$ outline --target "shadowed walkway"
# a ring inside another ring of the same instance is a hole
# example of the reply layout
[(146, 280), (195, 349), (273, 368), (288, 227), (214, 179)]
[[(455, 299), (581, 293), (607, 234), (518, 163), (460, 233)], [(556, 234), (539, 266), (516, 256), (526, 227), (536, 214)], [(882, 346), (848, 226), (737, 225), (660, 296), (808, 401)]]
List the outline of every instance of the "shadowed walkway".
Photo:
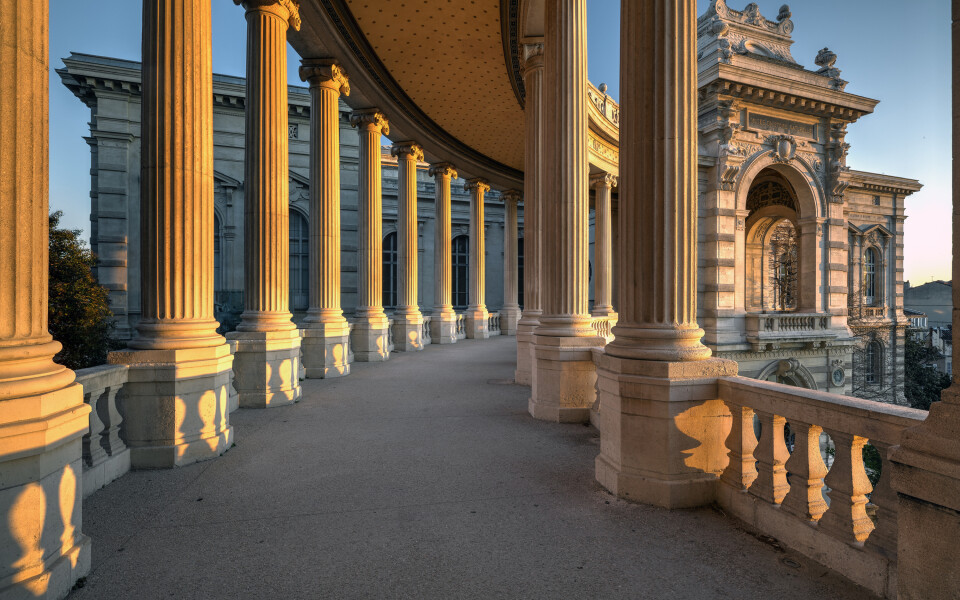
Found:
[(526, 412), (529, 388), (509, 385), (515, 363), (515, 337), (428, 347), (420, 354), (395, 354), (387, 364), (354, 364), (349, 378), (304, 381), (304, 399), (295, 406), (263, 410), (239, 410), (231, 416), (238, 444), (220, 459), (174, 470), (132, 472), (84, 501), (83, 529), (93, 540), (93, 572), (71, 599), (154, 598), (383, 598), (406, 597), (463, 598), (859, 598), (872, 597), (801, 557), (783, 553), (740, 530), (736, 522), (711, 509), (672, 512), (615, 500), (595, 483), (592, 470), (600, 439), (592, 427), (535, 422)]

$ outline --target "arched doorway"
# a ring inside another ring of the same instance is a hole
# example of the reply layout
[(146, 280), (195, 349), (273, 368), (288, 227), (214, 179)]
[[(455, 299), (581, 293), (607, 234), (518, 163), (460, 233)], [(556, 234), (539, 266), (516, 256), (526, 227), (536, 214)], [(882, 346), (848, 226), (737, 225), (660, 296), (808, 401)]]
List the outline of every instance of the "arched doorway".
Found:
[(746, 222), (746, 229), (744, 273), (745, 287), (745, 307), (748, 312), (788, 312), (799, 310), (802, 273), (799, 228), (799, 211), (796, 195), (790, 183), (773, 170), (765, 170), (760, 173), (751, 186), (747, 199), (746, 208), (749, 212)]

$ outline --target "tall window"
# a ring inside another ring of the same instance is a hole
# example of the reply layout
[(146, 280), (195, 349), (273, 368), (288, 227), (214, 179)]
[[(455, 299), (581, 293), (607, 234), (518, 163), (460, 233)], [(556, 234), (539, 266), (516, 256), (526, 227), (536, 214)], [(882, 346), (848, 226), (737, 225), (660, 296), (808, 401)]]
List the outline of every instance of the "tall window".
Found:
[(519, 237), (518, 242), (518, 283), (517, 287), (518, 291), (518, 303), (521, 308), (524, 306), (524, 239)]
[(452, 300), (454, 308), (463, 310), (468, 307), (469, 299), (469, 237), (465, 235), (455, 237), (452, 241)]
[(291, 210), (289, 216), (290, 251), (289, 255), (290, 273), (290, 310), (295, 311), (303, 311), (309, 309), (309, 239), (307, 219), (299, 212)]
[(395, 308), (397, 304), (398, 294), (398, 240), (396, 232), (392, 232), (384, 238), (382, 247), (383, 255), (383, 266), (382, 273), (383, 277), (382, 294), (382, 303), (385, 308)]
[[(214, 211), (214, 290), (215, 294), (223, 289), (222, 268), (221, 239), (222, 237), (222, 228), (219, 216)], [(216, 295), (215, 300), (216, 303)]]
[(866, 348), (865, 359), (865, 381), (869, 384), (875, 384), (880, 382), (882, 375), (882, 371), (883, 349), (881, 344), (877, 341), (869, 342)]
[(778, 222), (770, 236), (768, 252), (769, 267), (771, 271), (771, 285), (773, 305), (773, 309), (779, 311), (796, 310), (798, 291), (799, 267), (796, 231), (792, 223), (785, 219)]
[(877, 256), (876, 252), (872, 247), (865, 250), (863, 276), (864, 301), (867, 306), (874, 306), (877, 301), (876, 269), (877, 261)]

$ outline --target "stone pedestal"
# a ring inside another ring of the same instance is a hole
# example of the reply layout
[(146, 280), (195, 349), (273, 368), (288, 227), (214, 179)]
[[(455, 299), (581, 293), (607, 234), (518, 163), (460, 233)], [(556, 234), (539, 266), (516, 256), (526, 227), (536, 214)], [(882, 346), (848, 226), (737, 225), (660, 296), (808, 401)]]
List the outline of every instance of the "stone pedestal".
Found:
[(313, 184), (310, 188), (310, 306), (301, 331), (301, 351), (305, 378), (323, 378), (344, 376), (350, 374), (349, 325), (343, 315), (340, 302), (341, 287), (340, 154), (339, 100), (341, 94), (350, 95), (349, 80), (338, 64), (331, 59), (302, 60), (300, 77), (310, 83), (311, 101), (310, 173)]
[(602, 486), (619, 497), (672, 509), (707, 505), (714, 500), (719, 476), (728, 462), (725, 441), (730, 429), (730, 412), (718, 397), (717, 378), (737, 374), (737, 364), (732, 361), (714, 359), (692, 362), (669, 362), (634, 360), (601, 355), (597, 367), (601, 452), (596, 461), (596, 479)]
[(587, 423), (590, 418), (590, 410), (595, 400), (596, 369), (593, 360), (593, 349), (600, 344), (595, 337), (560, 337), (535, 335), (533, 349), (532, 394), (528, 404), (528, 411), (534, 418), (561, 423)]
[(389, 359), (390, 352), (388, 344), (389, 338), (389, 320), (382, 314), (378, 317), (362, 317), (355, 322), (351, 336), (351, 345), (355, 362), (382, 362)]
[(465, 331), (467, 339), (487, 339), (491, 336), (488, 328), (489, 318), (489, 313), (485, 307), (474, 307), (468, 309), (463, 313), (465, 318)]
[(238, 392), (239, 406), (245, 408), (266, 408), (291, 404), (300, 400), (302, 390), (300, 383), (300, 362), (301, 340), (300, 333), (296, 328), (283, 331), (239, 331), (229, 334), (237, 344), (237, 351), (234, 360), (234, 385)]

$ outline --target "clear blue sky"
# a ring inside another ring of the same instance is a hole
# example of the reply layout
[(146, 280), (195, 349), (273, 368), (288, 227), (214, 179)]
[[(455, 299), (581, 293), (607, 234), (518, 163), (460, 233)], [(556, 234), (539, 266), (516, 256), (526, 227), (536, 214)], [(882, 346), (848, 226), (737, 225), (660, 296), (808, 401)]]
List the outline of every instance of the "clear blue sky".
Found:
[[(793, 56), (809, 69), (818, 50), (827, 46), (839, 56), (838, 63), (849, 92), (882, 100), (876, 111), (851, 127), (848, 140), (852, 145), (848, 163), (852, 168), (919, 179), (926, 187), (907, 201), (905, 278), (919, 284), (932, 278), (949, 280), (951, 259), (950, 207), (951, 189), (950, 50), (949, 3), (944, 0), (911, 0), (908, 10), (903, 0), (801, 0), (791, 4), (795, 26)], [(71, 51), (140, 60), (140, 0), (51, 0), (51, 66), (58, 69)], [(65, 210), (65, 225), (89, 231), (89, 148), (82, 138), (89, 135), (89, 112), (59, 81), (51, 71), (51, 208)], [(596, 84), (607, 82), (611, 96), (619, 97), (619, 0), (588, 0), (589, 77)], [(229, 0), (213, 0), (213, 67), (217, 73), (244, 76), (245, 26), (242, 9)], [(758, 1), (762, 14), (775, 19), (783, 0)], [(290, 82), (299, 83), (296, 73), (299, 58), (290, 47)], [(734, 9), (742, 8), (749, 0), (727, 0)], [(697, 0), (701, 13), (709, 6), (709, 0)]]

